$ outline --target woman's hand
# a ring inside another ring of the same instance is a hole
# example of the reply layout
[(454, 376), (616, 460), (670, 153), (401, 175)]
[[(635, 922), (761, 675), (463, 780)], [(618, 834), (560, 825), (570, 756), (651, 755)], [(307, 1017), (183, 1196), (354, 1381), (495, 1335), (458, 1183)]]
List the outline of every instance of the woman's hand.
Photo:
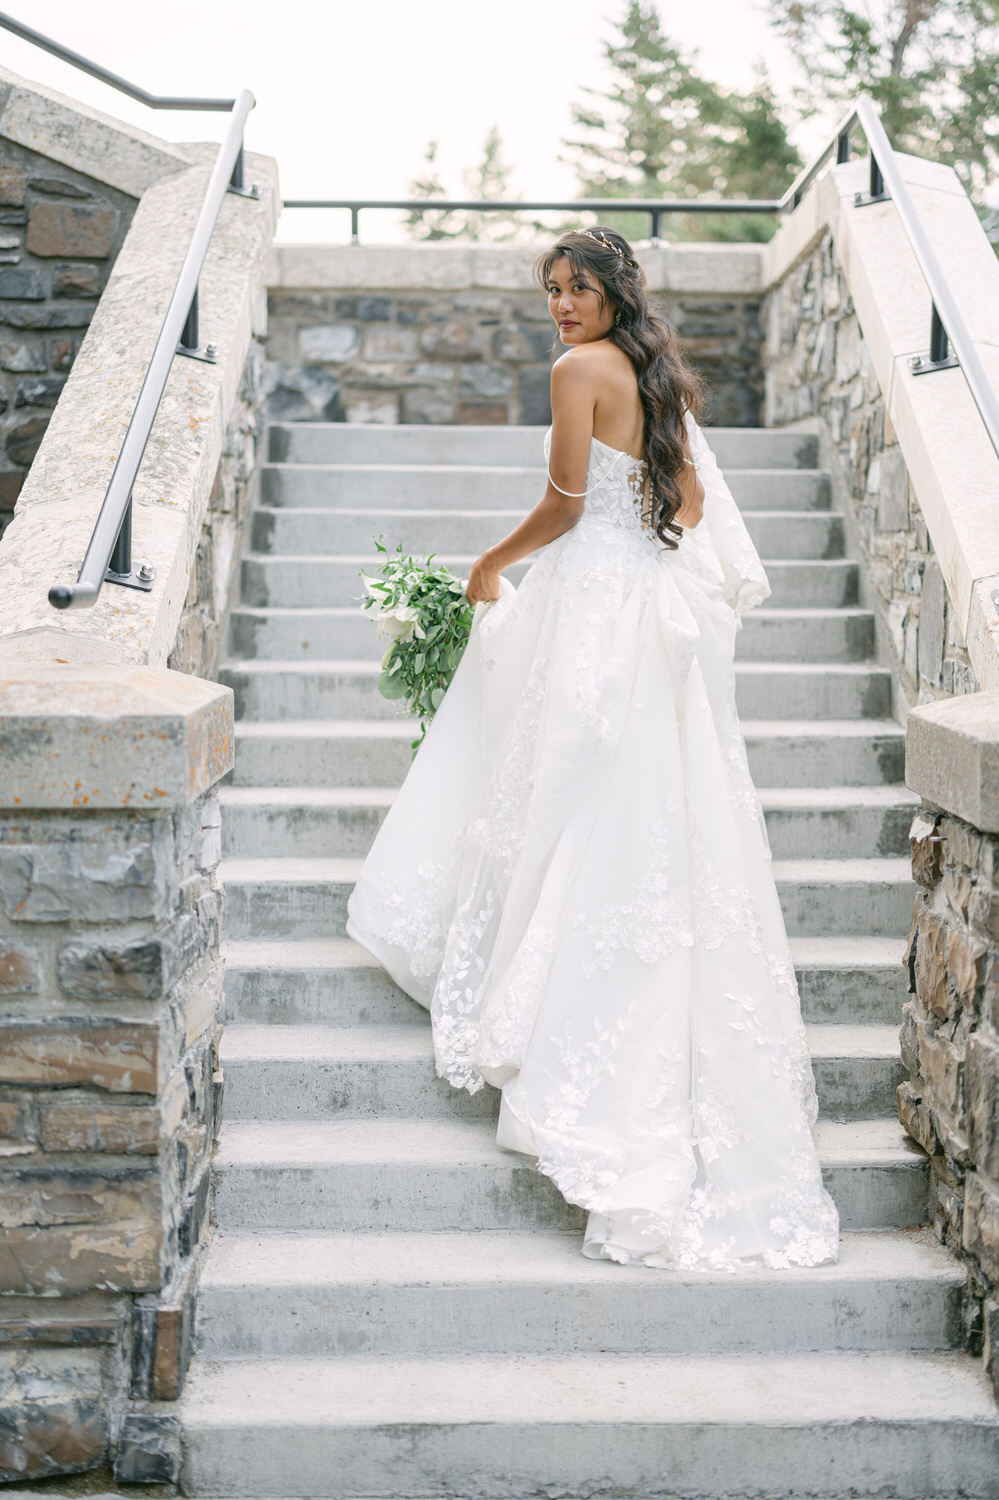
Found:
[(473, 606), (479, 602), (497, 600), (501, 595), (500, 569), (492, 559), (488, 550), (480, 556), (472, 566), (466, 591), (466, 597)]

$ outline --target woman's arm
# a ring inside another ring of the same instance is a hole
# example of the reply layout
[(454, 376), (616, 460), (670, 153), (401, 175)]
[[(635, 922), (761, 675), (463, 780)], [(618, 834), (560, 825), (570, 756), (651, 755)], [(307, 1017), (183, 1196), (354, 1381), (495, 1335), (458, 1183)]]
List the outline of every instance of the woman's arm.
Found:
[(683, 470), (677, 477), (677, 482), (682, 498), (682, 503), (674, 517), (675, 521), (686, 529), (692, 529), (698, 525), (702, 518), (705, 495), (705, 489), (694, 461), (689, 455), (689, 437), (687, 447), (688, 456)]
[(552, 370), (551, 383), (553, 421), (549, 463), (549, 481), (543, 498), (509, 535), (478, 558), (471, 569), (466, 594), (471, 604), (500, 597), (500, 572), (552, 541), (576, 524), (582, 514), (598, 384), (591, 362), (572, 351), (557, 361)]

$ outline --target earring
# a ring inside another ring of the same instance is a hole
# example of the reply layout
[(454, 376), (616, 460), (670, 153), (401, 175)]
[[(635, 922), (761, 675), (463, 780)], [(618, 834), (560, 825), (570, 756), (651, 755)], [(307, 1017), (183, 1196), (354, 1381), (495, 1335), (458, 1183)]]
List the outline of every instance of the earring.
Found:
[(621, 322), (621, 310), (619, 307), (616, 312), (614, 321), (616, 326), (620, 326)]

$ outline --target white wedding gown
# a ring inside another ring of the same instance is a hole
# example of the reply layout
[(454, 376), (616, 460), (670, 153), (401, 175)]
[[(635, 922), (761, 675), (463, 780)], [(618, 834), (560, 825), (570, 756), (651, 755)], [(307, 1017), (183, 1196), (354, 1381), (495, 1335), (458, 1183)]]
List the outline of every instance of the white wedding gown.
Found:
[(477, 608), (468, 647), (416, 759), (371, 849), (349, 903), (347, 930), (431, 1016), (438, 1072), (457, 1088), (501, 1087), (498, 1143), (533, 1157), (569, 1201), (589, 1210), (584, 1254), (658, 1266), (713, 1269), (761, 1260), (769, 1266), (814, 1265), (837, 1257), (838, 1216), (823, 1184), (809, 1126), (816, 1116), (815, 1088), (760, 802), (752, 783), (736, 712), (733, 652), (740, 614), (770, 594), (765, 572), (703, 434), (688, 414), (693, 456), (706, 490), (703, 520), (671, 552), (642, 526), (639, 498), (644, 465), (593, 439), (582, 518), (540, 552), (517, 590), (504, 578), (501, 600)]

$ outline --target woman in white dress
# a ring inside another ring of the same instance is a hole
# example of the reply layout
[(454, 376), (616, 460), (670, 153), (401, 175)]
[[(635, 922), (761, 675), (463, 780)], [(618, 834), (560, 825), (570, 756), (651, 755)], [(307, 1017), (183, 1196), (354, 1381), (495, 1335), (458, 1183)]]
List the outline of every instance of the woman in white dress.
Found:
[[(621, 1262), (685, 1268), (814, 1265), (836, 1258), (839, 1218), (823, 1184), (809, 1126), (816, 1116), (815, 1088), (760, 802), (752, 783), (736, 712), (733, 655), (740, 614), (771, 592), (758, 556), (696, 419), (700, 392), (667, 324), (648, 304), (644, 276), (626, 240), (610, 229), (566, 233), (538, 263), (538, 278), (566, 351), (553, 366), (548, 488), (525, 520), (472, 566), (466, 596), (478, 605), (468, 646), (416, 759), (377, 837), (349, 902), (347, 933), (375, 955), (403, 990), (430, 1011), (438, 1072), (458, 1089), (501, 1088), (498, 1143), (533, 1157), (568, 1200), (589, 1210), (583, 1252)], [(516, 591), (501, 572), (533, 552), (537, 557)]]

